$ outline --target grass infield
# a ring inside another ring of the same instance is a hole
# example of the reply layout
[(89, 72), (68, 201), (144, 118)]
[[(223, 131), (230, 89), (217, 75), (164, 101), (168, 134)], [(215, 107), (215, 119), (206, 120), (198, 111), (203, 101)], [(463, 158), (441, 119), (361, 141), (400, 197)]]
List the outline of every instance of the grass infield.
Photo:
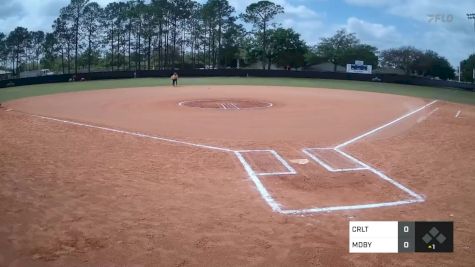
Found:
[[(293, 78), (265, 78), (213, 77), (211, 78), (182, 78), (178, 81), (180, 85), (261, 85), (280, 86), (299, 87), (322, 88), (341, 89), (384, 93), (411, 96), (423, 98), (444, 100), (448, 101), (475, 105), (475, 92), (458, 89), (448, 88), (441, 88), (384, 83), (340, 80)], [(52, 94), (57, 93), (89, 90), (123, 88), (172, 85), (170, 79), (166, 78), (138, 78), (136, 79), (127, 79), (109, 80), (91, 81), (68, 83), (60, 83), (44, 84), (6, 88), (0, 89), (0, 103), (6, 101), (25, 97)]]

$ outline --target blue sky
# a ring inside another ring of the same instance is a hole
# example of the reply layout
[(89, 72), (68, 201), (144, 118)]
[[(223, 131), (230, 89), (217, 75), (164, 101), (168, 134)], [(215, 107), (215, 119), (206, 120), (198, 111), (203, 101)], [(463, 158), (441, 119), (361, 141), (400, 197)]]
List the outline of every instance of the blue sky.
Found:
[[(287, 12), (275, 20), (283, 26), (292, 28), (301, 34), (309, 44), (316, 44), (321, 38), (330, 36), (338, 29), (344, 28), (350, 32), (354, 32), (363, 42), (376, 46), (381, 50), (406, 45), (411, 45), (423, 50), (431, 49), (446, 57), (455, 68), (460, 61), (475, 51), (475, 35), (473, 23), (467, 19), (466, 13), (475, 13), (475, 0), (346, 0), (274, 0), (275, 3), (282, 5)], [(59, 12), (60, 7), (65, 6), (70, 0), (0, 0), (0, 31), (8, 32), (18, 26), (24, 26), (34, 30), (49, 30), (53, 21)], [(246, 6), (257, 1), (253, 0), (228, 0), (239, 12), (243, 12)], [(429, 15), (436, 15), (452, 21), (429, 21)], [(97, 0), (102, 6), (114, 0)]]

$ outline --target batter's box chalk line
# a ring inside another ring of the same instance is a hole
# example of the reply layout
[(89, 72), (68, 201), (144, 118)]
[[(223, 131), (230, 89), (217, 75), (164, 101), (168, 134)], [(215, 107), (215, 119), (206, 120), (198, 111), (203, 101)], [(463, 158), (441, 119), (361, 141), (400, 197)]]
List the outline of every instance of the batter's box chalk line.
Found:
[(293, 175), (297, 174), (296, 170), (292, 167), (290, 165), (287, 161), (275, 151), (273, 150), (240, 150), (236, 152), (242, 155), (242, 154), (251, 153), (249, 154), (256, 153), (261, 153), (263, 152), (271, 154), (277, 161), (287, 169), (287, 171), (283, 172), (261, 172), (259, 173), (252, 169), (252, 166), (251, 168), (254, 173), (259, 176), (267, 176), (288, 175)]
[[(234, 152), (246, 171), (249, 177), (254, 183), (261, 196), (272, 209), (274, 211), (284, 214), (301, 215), (325, 212), (366, 209), (386, 207), (397, 206), (421, 202), (425, 201), (423, 197), (377, 169), (362, 161), (342, 150), (346, 146), (384, 129), (399, 122), (400, 121), (417, 113), (436, 103), (437, 99), (423, 106), (400, 117), (381, 126), (362, 134), (332, 148), (307, 148), (301, 149), (305, 154), (331, 172), (352, 171), (369, 171), (381, 179), (387, 182), (406, 193), (410, 197), (396, 201), (372, 203), (365, 203), (352, 205), (321, 207), (314, 207), (299, 209), (286, 209), (279, 203), (275, 200), (258, 177), (269, 174), (260, 174), (255, 172), (250, 165), (241, 154), (249, 151), (236, 151)], [(312, 150), (330, 150), (339, 154), (359, 167), (355, 168), (339, 169), (332, 167), (321, 159), (311, 153)], [(281, 162), (285, 162), (285, 160), (279, 156), (281, 158)], [(274, 151), (275, 155), (279, 154)]]
[[(330, 171), (369, 171), (377, 176), (408, 194), (410, 198), (397, 201), (365, 204), (360, 204), (341, 206), (319, 207), (313, 207), (301, 209), (284, 209), (282, 205), (275, 200), (259, 178), (259, 176), (282, 175), (295, 175), (297, 173), (283, 157), (273, 150), (239, 150), (189, 142), (135, 132), (99, 126), (78, 122), (31, 114), (26, 114), (34, 117), (66, 124), (72, 125), (132, 136), (183, 145), (229, 153), (233, 153), (241, 163), (248, 176), (255, 186), (263, 200), (270, 206), (273, 211), (283, 214), (294, 215), (301, 215), (327, 212), (366, 209), (396, 206), (420, 202), (424, 201), (423, 197), (385, 174), (381, 171), (365, 163), (341, 149), (346, 146), (373, 134), (402, 120), (436, 103), (437, 99), (419, 108), (383, 125), (336, 146), (332, 148), (324, 148), (325, 149), (332, 150), (361, 167), (349, 169), (337, 169), (333, 168), (317, 157), (310, 153), (313, 150), (322, 148), (307, 148), (301, 149), (304, 153)], [(264, 152), (272, 154), (288, 171), (283, 172), (276, 172), (256, 173), (244, 157), (243, 153)]]
[[(352, 161), (356, 164), (363, 167), (358, 168), (341, 170), (342, 169), (330, 170), (335, 172), (344, 171), (369, 171), (385, 181), (389, 182), (389, 183), (408, 194), (410, 198), (397, 201), (373, 203), (367, 203), (343, 206), (314, 207), (299, 209), (285, 209), (282, 204), (278, 203), (263, 184), (259, 177), (271, 175), (294, 175), (298, 173), (276, 152), (272, 150), (259, 150), (235, 151), (235, 154), (243, 166), (248, 175), (255, 185), (261, 196), (274, 211), (284, 214), (302, 215), (323, 212), (328, 212), (346, 210), (368, 209), (373, 208), (394, 206), (419, 202), (424, 201), (423, 197), (414, 192), (383, 173), (339, 149), (331, 148), (333, 150)], [(275, 155), (284, 166), (288, 166), (288, 172), (260, 173), (255, 172), (248, 161), (243, 157), (242, 153), (257, 152), (262, 152), (266, 151)], [(311, 158), (315, 160), (315, 158), (312, 154), (308, 154)], [(311, 148), (301, 150), (305, 153)], [(318, 158), (316, 161), (319, 163)], [(326, 168), (332, 168), (328, 166)]]
[[(358, 162), (344, 154), (333, 148), (306, 148), (302, 149), (303, 153), (326, 169), (327, 171), (332, 172), (348, 172), (355, 171), (368, 170), (368, 168), (367, 167), (362, 165)], [(355, 165), (360, 167), (350, 168), (334, 168), (330, 162), (326, 161), (324, 156), (319, 156), (312, 153), (314, 151), (330, 151), (335, 152), (339, 155), (341, 156), (345, 159), (351, 162)]]

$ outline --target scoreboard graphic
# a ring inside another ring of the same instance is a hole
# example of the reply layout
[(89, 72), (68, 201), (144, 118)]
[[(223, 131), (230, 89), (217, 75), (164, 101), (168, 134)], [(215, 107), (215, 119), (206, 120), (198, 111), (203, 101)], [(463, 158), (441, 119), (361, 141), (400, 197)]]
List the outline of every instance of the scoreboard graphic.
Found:
[(401, 221), (350, 221), (349, 226), (349, 253), (400, 253), (423, 252), (429, 253), (440, 252), (453, 252), (453, 222)]

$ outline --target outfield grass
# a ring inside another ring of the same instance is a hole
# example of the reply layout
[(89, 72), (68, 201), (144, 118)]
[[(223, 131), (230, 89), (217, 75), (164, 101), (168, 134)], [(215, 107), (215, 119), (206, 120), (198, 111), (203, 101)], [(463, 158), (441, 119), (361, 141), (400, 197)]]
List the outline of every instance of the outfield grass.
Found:
[[(411, 96), (432, 99), (437, 99), (475, 105), (475, 93), (468, 91), (458, 89), (417, 86), (383, 83), (339, 80), (314, 79), (294, 78), (244, 78), (230, 77), (220, 78), (215, 77), (211, 78), (180, 78), (179, 84), (183, 85), (265, 85), (328, 88), (376, 92)], [(65, 92), (104, 89), (157, 86), (170, 85), (170, 80), (167, 78), (140, 78), (136, 79), (105, 80), (68, 83), (59, 83), (24, 86), (0, 89), (0, 102), (3, 102), (24, 97), (43, 95)]]

